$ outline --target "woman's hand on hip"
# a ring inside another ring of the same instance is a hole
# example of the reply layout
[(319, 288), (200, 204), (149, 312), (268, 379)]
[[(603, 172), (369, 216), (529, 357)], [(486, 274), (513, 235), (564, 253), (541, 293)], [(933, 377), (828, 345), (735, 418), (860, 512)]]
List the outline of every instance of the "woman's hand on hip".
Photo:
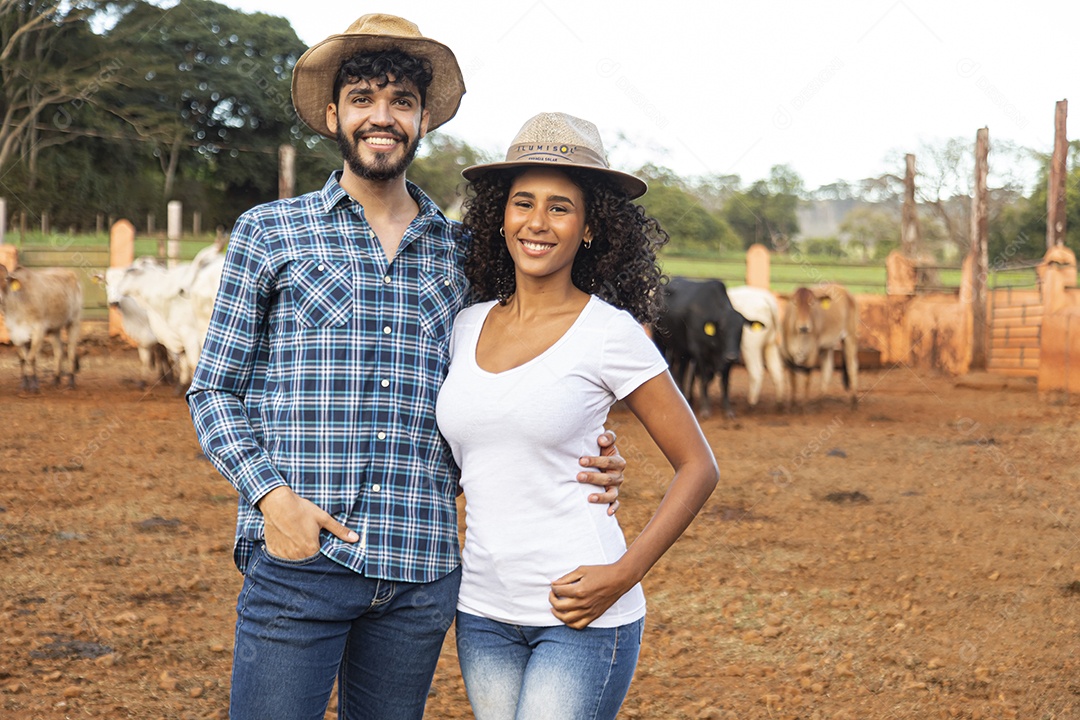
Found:
[(631, 576), (617, 564), (607, 565), (581, 566), (552, 583), (549, 598), (554, 616), (568, 626), (575, 629), (583, 629), (603, 614), (638, 581)]

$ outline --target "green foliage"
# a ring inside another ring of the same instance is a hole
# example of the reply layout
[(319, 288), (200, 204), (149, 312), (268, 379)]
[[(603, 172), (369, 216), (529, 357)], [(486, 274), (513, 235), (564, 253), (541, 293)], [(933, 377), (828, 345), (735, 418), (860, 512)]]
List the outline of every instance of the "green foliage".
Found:
[[(1035, 189), (1029, 197), (1021, 197), (1004, 207), (996, 221), (990, 223), (988, 247), (990, 264), (997, 267), (1020, 261), (1041, 259), (1046, 250), (1048, 179), (1049, 175), (1050, 155), (1040, 156), (1041, 168)], [(1071, 170), (1066, 177), (1066, 246), (1080, 255), (1080, 141), (1072, 141), (1069, 150)]]
[(737, 239), (722, 217), (718, 217), (705, 210), (693, 195), (678, 186), (651, 180), (649, 192), (638, 201), (649, 215), (657, 219), (671, 238), (670, 246), (673, 251), (684, 250), (704, 250), (720, 252), (737, 247)]
[(803, 188), (802, 179), (787, 165), (778, 165), (771, 169), (769, 179), (755, 181), (746, 192), (734, 192), (724, 206), (724, 215), (730, 226), (741, 239), (744, 249), (756, 243), (772, 249), (786, 249), (799, 228), (796, 211)]
[(487, 155), (463, 141), (437, 131), (426, 136), (422, 142), (422, 150), (410, 167), (407, 173), (408, 179), (421, 187), (436, 204), (451, 216), (460, 216), (461, 205), (465, 198), (464, 192), (467, 184), (461, 175), (462, 170), (472, 165), (492, 161)]
[(831, 258), (841, 258), (846, 256), (847, 254), (839, 239), (835, 237), (823, 237), (821, 238), (809, 238), (799, 241), (798, 246), (801, 252), (807, 255), (813, 255)]
[(897, 245), (900, 234), (900, 218), (894, 208), (864, 205), (855, 207), (847, 213), (840, 225), (840, 241), (849, 249), (847, 254), (862, 259), (866, 259), (877, 254), (877, 248), (888, 245), (891, 249)]

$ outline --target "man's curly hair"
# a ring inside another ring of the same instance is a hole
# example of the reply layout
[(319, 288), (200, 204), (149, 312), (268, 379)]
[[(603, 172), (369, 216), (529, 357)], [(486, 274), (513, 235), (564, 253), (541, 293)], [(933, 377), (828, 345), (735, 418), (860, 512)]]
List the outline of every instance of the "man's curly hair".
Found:
[[(658, 318), (663, 302), (660, 286), (665, 279), (656, 261), (657, 250), (669, 241), (669, 237), (655, 218), (648, 216), (642, 207), (633, 203), (621, 188), (599, 173), (569, 168), (562, 170), (583, 192), (586, 212), (585, 220), (594, 235), (591, 247), (578, 249), (570, 275), (576, 287), (630, 313), (641, 323), (650, 324)], [(471, 236), (464, 270), (471, 284), (474, 301), (496, 300), (504, 304), (515, 291), (515, 267), (501, 232), (511, 184), (524, 169), (491, 171), (473, 181), (464, 207), (463, 230)]]
[(357, 54), (343, 61), (334, 79), (333, 96), (335, 104), (339, 101), (342, 87), (362, 80), (371, 81), (377, 88), (382, 89), (390, 82), (391, 75), (397, 83), (404, 79), (410, 81), (417, 87), (420, 96), (421, 108), (426, 104), (426, 93), (433, 79), (433, 71), (431, 63), (425, 59), (416, 57), (399, 50), (382, 51)]

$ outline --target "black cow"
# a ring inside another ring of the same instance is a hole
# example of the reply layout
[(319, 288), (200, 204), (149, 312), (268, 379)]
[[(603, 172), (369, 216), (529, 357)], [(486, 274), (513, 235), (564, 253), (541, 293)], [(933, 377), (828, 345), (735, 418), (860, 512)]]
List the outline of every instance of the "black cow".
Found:
[(701, 386), (701, 409), (703, 417), (707, 417), (711, 411), (708, 395), (708, 386), (716, 375), (721, 377), (722, 405), (728, 418), (734, 417), (729, 398), (729, 376), (731, 365), (739, 361), (740, 342), (745, 319), (731, 305), (724, 283), (719, 280), (697, 280), (675, 277), (664, 287), (666, 307), (656, 327), (655, 340), (671, 367), (672, 373), (688, 401), (692, 402), (694, 379), (699, 379)]

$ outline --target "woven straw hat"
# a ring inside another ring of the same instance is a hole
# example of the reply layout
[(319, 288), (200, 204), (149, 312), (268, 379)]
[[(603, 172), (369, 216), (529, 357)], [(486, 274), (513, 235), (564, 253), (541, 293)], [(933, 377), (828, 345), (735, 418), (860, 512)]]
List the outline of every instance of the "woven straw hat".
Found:
[(308, 49), (297, 62), (293, 69), (292, 88), (293, 103), (299, 117), (313, 130), (326, 137), (333, 138), (325, 119), (327, 105), (337, 101), (333, 96), (334, 80), (343, 62), (357, 53), (396, 50), (430, 61), (434, 78), (427, 91), (425, 108), (429, 111), (429, 132), (451, 119), (457, 112), (465, 87), (455, 55), (447, 46), (423, 36), (415, 24), (403, 18), (386, 14), (367, 14), (352, 23), (344, 33), (333, 35)]
[(472, 166), (464, 170), (462, 174), (468, 180), (472, 181), (493, 170), (516, 168), (538, 165), (587, 170), (604, 174), (625, 190), (631, 199), (639, 197), (647, 191), (647, 183), (632, 175), (614, 170), (609, 167), (598, 130), (593, 123), (564, 113), (540, 113), (526, 122), (512, 142), (507, 152), (505, 161)]

